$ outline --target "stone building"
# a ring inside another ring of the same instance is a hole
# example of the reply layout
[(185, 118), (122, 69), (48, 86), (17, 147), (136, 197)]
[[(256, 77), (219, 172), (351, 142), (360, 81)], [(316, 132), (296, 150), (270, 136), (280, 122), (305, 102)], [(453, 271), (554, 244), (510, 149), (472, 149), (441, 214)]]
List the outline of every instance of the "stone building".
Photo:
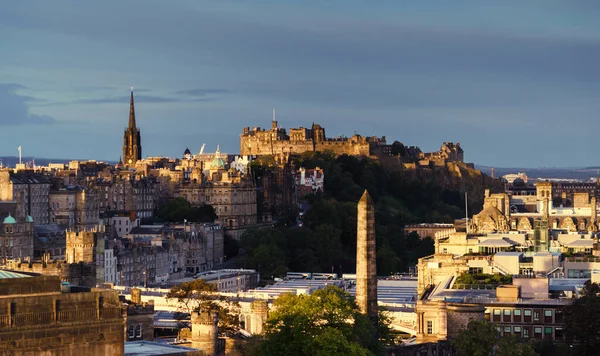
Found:
[(131, 166), (135, 165), (137, 161), (142, 159), (142, 151), (140, 130), (136, 125), (133, 90), (132, 89), (130, 99), (129, 126), (125, 129), (124, 138), (122, 161), (125, 165)]
[(80, 186), (68, 186), (56, 190), (52, 190), (49, 195), (49, 214), (51, 223), (67, 226), (76, 229), (84, 230), (93, 228), (99, 224), (99, 212), (97, 198), (97, 194), (92, 190), (84, 188)]
[(42, 276), (22, 274), (9, 271), (0, 271), (0, 355), (26, 356), (36, 354), (70, 356), (88, 355), (92, 356), (117, 355), (124, 355), (124, 324), (123, 311), (116, 291), (69, 287), (61, 288), (61, 279), (56, 276)]
[(309, 128), (294, 128), (290, 129), (288, 134), (284, 128), (280, 128), (277, 121), (273, 120), (272, 125), (270, 130), (266, 130), (259, 127), (252, 128), (246, 127), (240, 136), (240, 152), (241, 156), (263, 155), (294, 154), (301, 154), (305, 152), (330, 151), (337, 155), (347, 154), (349, 155), (368, 156), (372, 154), (372, 147), (385, 143), (385, 137), (380, 138), (376, 137), (363, 137), (356, 134), (351, 137), (327, 138), (325, 134), (325, 129), (318, 124), (314, 124)]
[(243, 232), (248, 227), (255, 226), (257, 222), (256, 188), (250, 175), (244, 174), (233, 168), (227, 169), (227, 164), (218, 151), (209, 166), (205, 170), (192, 175), (189, 181), (180, 185), (176, 196), (184, 198), (194, 206), (198, 206), (206, 204), (212, 205), (218, 217), (218, 221), (222, 223), (224, 228), (232, 232), (239, 231)]
[(127, 309), (125, 326), (126, 334), (126, 342), (139, 340), (154, 341), (154, 305), (151, 301), (147, 303), (141, 302), (140, 295), (141, 291), (133, 287), (131, 291), (132, 299), (127, 305)]
[(298, 198), (302, 198), (307, 195), (312, 194), (320, 193), (324, 193), (324, 170), (319, 167), (312, 169), (307, 169), (303, 167), (295, 172), (294, 179), (296, 194)]
[(48, 206), (50, 186), (50, 181), (46, 176), (28, 171), (13, 173), (6, 169), (0, 169), (0, 201), (12, 201), (17, 200), (19, 193), (23, 193), (24, 199), (24, 204), (25, 212), (30, 216), (36, 224), (49, 224)]
[(591, 195), (589, 191), (577, 192), (570, 192), (569, 199), (559, 197), (560, 201), (569, 202), (568, 206), (562, 203), (558, 206), (553, 205), (556, 197), (553, 191), (555, 183), (551, 182), (538, 182), (534, 191), (513, 191), (502, 193), (490, 194), (489, 189), (485, 191), (483, 211), (473, 216), (470, 232), (482, 234), (493, 232), (522, 231), (532, 232), (542, 225), (546, 226), (545, 230), (549, 229), (558, 230), (563, 230), (567, 232), (593, 232), (598, 231), (598, 210), (596, 197)]
[(135, 211), (137, 217), (141, 219), (152, 217), (158, 200), (157, 189), (158, 184), (152, 179), (134, 174), (119, 174), (116, 172), (95, 180), (91, 184), (92, 189), (96, 192), (98, 199), (99, 210), (101, 214), (111, 210), (122, 211)]
[(9, 202), (5, 201), (0, 201), (0, 262), (4, 262), (9, 259), (23, 259), (33, 257), (34, 248), (33, 243), (34, 224), (32, 218), (25, 213), (24, 200), (24, 193), (19, 193), (20, 204), (16, 201)]

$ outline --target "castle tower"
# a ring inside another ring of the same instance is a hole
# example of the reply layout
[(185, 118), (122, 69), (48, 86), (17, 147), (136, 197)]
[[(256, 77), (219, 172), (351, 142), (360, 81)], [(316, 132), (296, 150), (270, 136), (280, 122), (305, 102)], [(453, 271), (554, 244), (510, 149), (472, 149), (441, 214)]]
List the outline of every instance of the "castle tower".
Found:
[(95, 235), (93, 231), (78, 231), (68, 230), (66, 233), (66, 247), (65, 258), (67, 263), (77, 263), (82, 262), (87, 263), (91, 263), (95, 262), (94, 256), (95, 254)]
[(192, 333), (192, 347), (200, 349), (207, 355), (214, 355), (218, 354), (218, 313), (215, 311), (201, 311), (191, 313)]
[(358, 204), (357, 229), (357, 247), (356, 282), (356, 298), (359, 308), (377, 325), (378, 320), (377, 299), (376, 253), (375, 224), (375, 209), (374, 202), (366, 189)]
[(129, 126), (125, 130), (124, 136), (123, 155), (123, 163), (126, 165), (133, 165), (142, 158), (142, 152), (140, 131), (136, 124), (135, 118), (134, 99), (133, 90), (132, 88), (130, 99), (130, 103)]

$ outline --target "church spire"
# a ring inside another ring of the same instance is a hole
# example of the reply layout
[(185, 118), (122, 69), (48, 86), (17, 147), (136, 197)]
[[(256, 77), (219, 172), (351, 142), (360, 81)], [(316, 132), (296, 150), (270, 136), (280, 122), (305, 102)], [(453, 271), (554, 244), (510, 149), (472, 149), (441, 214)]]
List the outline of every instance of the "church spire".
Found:
[(133, 87), (131, 87), (130, 105), (129, 124), (129, 128), (135, 128), (136, 126), (135, 116), (134, 101)]

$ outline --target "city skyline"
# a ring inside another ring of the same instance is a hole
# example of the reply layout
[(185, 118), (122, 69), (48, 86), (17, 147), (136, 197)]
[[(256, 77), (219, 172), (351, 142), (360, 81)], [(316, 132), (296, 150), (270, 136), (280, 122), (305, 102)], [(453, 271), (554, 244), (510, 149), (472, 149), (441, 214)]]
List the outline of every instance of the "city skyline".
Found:
[(351, 1), (307, 2), (244, 1), (106, 2), (99, 4), (41, 3), (8, 3), (0, 14), (0, 37), (4, 54), (0, 61), (0, 127), (8, 133), (0, 146), (0, 155), (15, 155), (20, 145), (25, 156), (108, 160), (117, 161), (121, 153), (123, 129), (128, 125), (129, 86), (136, 87), (136, 117), (144, 145), (144, 156), (181, 156), (186, 147), (196, 154), (204, 142), (209, 153), (219, 144), (224, 152), (239, 152), (239, 135), (246, 126), (270, 127), (272, 107), (277, 109), (277, 121), (286, 128), (320, 123), (331, 137), (343, 135), (383, 136), (433, 152), (445, 141), (461, 142), (467, 162), (500, 167), (592, 166), (585, 153), (600, 148), (593, 135), (600, 127), (598, 121), (600, 85), (600, 25), (596, 22), (600, 9), (594, 2), (565, 3), (552, 1), (486, 3), (470, 1), (433, 6), (415, 2), (376, 2)]

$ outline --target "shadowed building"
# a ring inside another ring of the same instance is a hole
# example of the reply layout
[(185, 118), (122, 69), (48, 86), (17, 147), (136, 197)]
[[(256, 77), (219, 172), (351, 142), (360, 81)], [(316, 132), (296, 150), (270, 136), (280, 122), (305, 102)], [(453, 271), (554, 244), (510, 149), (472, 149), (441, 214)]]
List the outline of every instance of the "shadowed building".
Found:
[(60, 355), (65, 356), (88, 355), (92, 356), (111, 355), (119, 356), (124, 354), (124, 321), (122, 308), (116, 291), (92, 288), (72, 287), (62, 284), (59, 276), (39, 276), (4, 270), (0, 270), (0, 355), (24, 356), (29, 355)]
[(372, 320), (375, 326), (378, 322), (377, 297), (376, 253), (375, 222), (375, 209), (374, 202), (366, 189), (358, 204), (357, 229), (357, 254), (356, 277), (356, 298), (359, 308)]
[(134, 101), (133, 90), (132, 88), (130, 100), (130, 104), (129, 125), (125, 130), (124, 136), (123, 155), (122, 160), (124, 164), (129, 166), (134, 165), (137, 161), (142, 159), (142, 155), (141, 138), (139, 129), (136, 125), (135, 116)]

